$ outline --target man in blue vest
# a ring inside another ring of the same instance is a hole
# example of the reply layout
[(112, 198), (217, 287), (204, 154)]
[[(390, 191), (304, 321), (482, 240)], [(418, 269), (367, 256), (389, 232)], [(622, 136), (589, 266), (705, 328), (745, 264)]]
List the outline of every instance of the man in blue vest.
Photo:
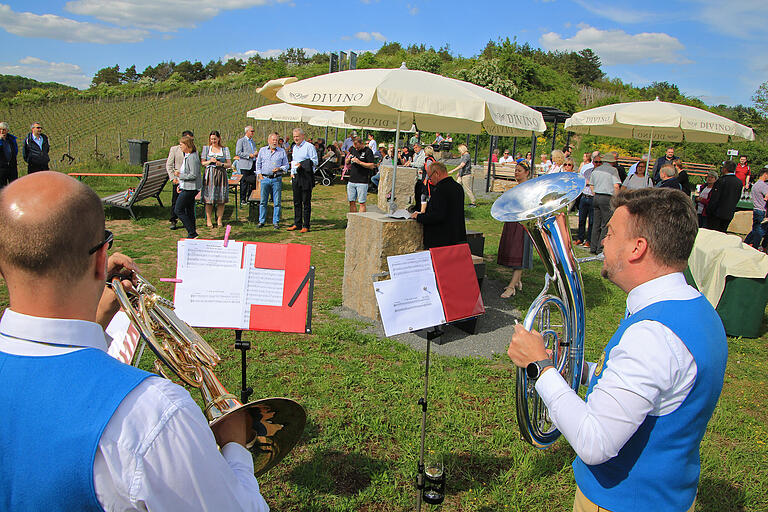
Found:
[(104, 287), (109, 275), (128, 275), (137, 268), (130, 259), (118, 253), (108, 257), (113, 235), (106, 230), (101, 199), (88, 187), (62, 173), (43, 171), (17, 179), (0, 192), (0, 269), (10, 294), (10, 306), (0, 319), (0, 402), (14, 406), (0, 417), (0, 510), (92, 511), (109, 510), (233, 510), (269, 511), (255, 479), (251, 454), (245, 447), (246, 427), (242, 418), (233, 417), (215, 437), (200, 409), (187, 391), (168, 380), (116, 361), (106, 354), (109, 340), (103, 329), (117, 310), (114, 293)]
[(627, 292), (627, 313), (596, 364), (589, 363), (583, 382), (589, 382), (586, 401), (581, 400), (554, 368), (539, 333), (517, 326), (507, 353), (517, 366), (525, 368), (553, 421), (577, 453), (573, 466), (577, 487), (573, 511), (609, 510), (615, 512), (644, 510), (684, 512), (694, 508), (700, 470), (699, 446), (722, 389), (727, 357), (727, 343), (722, 323), (711, 304), (684, 280), (683, 273), (698, 230), (696, 216), (690, 199), (681, 191), (663, 188), (647, 188), (623, 192), (613, 199), (614, 212), (604, 242), (603, 276)]

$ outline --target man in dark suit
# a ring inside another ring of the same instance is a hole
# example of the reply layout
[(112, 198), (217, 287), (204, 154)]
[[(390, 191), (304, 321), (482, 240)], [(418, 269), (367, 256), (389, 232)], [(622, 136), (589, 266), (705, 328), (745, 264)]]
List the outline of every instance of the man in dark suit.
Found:
[(31, 131), (24, 140), (22, 151), (23, 158), (28, 165), (28, 174), (43, 170), (49, 170), (49, 152), (50, 148), (48, 138), (45, 134), (42, 133), (43, 129), (41, 123), (33, 123), (31, 127)]
[(423, 243), (425, 249), (458, 244), (467, 241), (464, 213), (464, 188), (448, 175), (446, 167), (441, 162), (433, 162), (427, 169), (429, 180), (433, 185), (430, 199), (427, 205), (425, 213), (414, 212), (411, 217), (423, 225)]
[(707, 217), (707, 228), (723, 232), (727, 231), (728, 226), (733, 218), (736, 208), (741, 196), (742, 188), (742, 184), (739, 178), (735, 174), (736, 162), (728, 160), (724, 162), (722, 168), (722, 176), (715, 182), (709, 196), (709, 201), (706, 207)]
[(318, 158), (314, 145), (305, 140), (305, 132), (301, 129), (296, 127), (293, 131), (294, 144), (292, 152), (291, 169), (292, 185), (294, 208), (294, 224), (286, 230), (291, 231), (298, 230), (302, 233), (307, 233), (310, 229), (311, 205), (311, 196), (314, 183), (314, 170), (318, 164)]
[(652, 177), (654, 184), (658, 184), (661, 180), (660, 173), (661, 168), (665, 165), (673, 165), (674, 160), (679, 160), (679, 157), (675, 157), (674, 152), (674, 147), (667, 147), (665, 153), (665, 155), (657, 159), (656, 163), (654, 165), (653, 170)]

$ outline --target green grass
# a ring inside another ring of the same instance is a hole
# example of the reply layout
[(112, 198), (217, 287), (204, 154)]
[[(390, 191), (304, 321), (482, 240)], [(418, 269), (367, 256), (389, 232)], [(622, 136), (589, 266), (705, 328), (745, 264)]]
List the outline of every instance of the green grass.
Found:
[[(414, 508), (414, 481), (419, 444), (420, 409), (416, 402), (423, 392), (423, 354), (393, 341), (362, 333), (364, 325), (335, 316), (332, 309), (341, 304), (345, 216), (348, 205), (342, 186), (316, 187), (313, 202), (313, 231), (304, 235), (258, 228), (252, 223), (231, 221), (233, 239), (312, 244), (312, 263), (317, 269), (312, 335), (245, 333), (254, 346), (248, 354), (248, 380), (255, 390), (254, 399), (275, 396), (291, 397), (306, 408), (309, 421), (300, 443), (282, 463), (260, 478), (261, 490), (274, 510), (319, 511), (400, 511)], [(443, 456), (447, 475), (447, 496), (441, 511), (539, 511), (570, 510), (575, 486), (570, 465), (575, 453), (562, 438), (546, 451), (538, 451), (520, 440), (515, 418), (513, 365), (505, 356), (490, 360), (432, 356), (427, 447)], [(728, 368), (723, 393), (702, 445), (702, 472), (696, 511), (768, 511), (768, 466), (766, 392), (768, 335), (757, 339), (730, 339)], [(126, 212), (109, 209), (107, 225), (115, 234), (115, 249), (137, 259), (144, 273), (167, 296), (172, 298), (173, 286), (157, 279), (175, 275), (175, 247), (181, 233), (167, 230), (168, 211), (145, 201), (137, 210), (139, 221), (130, 221)], [(624, 312), (625, 294), (599, 276), (599, 264), (583, 265), (587, 307), (587, 358), (595, 361)], [(508, 280), (510, 271), (494, 264), (502, 225), (490, 218), (490, 202), (480, 200), (478, 209), (468, 209), (468, 229), (484, 232), (489, 279)], [(239, 355), (233, 348), (233, 332), (224, 330), (200, 329), (223, 358), (217, 373), (229, 390), (239, 394), (240, 372)], [(524, 290), (512, 302), (524, 312), (541, 287), (543, 267), (537, 260), (534, 269), (524, 274)], [(86, 178), (101, 195), (132, 185), (135, 179)], [(291, 189), (284, 187), (285, 218), (291, 214)], [(7, 290), (0, 288), (0, 303), (7, 304)], [(141, 364), (148, 369), (153, 359), (147, 354)], [(202, 236), (220, 235), (201, 228)], [(166, 190), (162, 201), (170, 203), (170, 193)]]

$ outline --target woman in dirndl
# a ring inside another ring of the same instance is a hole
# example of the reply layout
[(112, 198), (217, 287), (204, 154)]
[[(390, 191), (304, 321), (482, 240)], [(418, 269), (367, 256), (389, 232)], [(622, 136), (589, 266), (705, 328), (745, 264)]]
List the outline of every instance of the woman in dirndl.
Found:
[(209, 135), (210, 145), (204, 146), (201, 155), (201, 163), (205, 166), (204, 181), (201, 193), (205, 206), (207, 227), (213, 227), (212, 217), (214, 206), (216, 206), (216, 219), (218, 227), (222, 227), (225, 205), (228, 201), (228, 182), (227, 169), (232, 167), (229, 148), (221, 145), (221, 137), (218, 131), (214, 130)]
[[(532, 247), (530, 238), (522, 225), (516, 222), (505, 222), (499, 245), (497, 263), (513, 269), (512, 278), (501, 295), (502, 298), (508, 298), (515, 295), (516, 291), (522, 289), (522, 270), (532, 268)], [(515, 178), (518, 184), (530, 179), (530, 169), (525, 161), (520, 161), (515, 168)]]

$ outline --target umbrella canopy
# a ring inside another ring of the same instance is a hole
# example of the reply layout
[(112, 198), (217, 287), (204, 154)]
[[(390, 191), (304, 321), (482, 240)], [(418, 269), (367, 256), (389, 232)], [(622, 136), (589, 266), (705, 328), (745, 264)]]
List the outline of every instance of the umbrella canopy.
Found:
[(257, 89), (256, 92), (260, 94), (269, 100), (274, 101), (279, 101), (275, 95), (278, 90), (283, 86), (290, 83), (296, 82), (299, 79), (295, 77), (286, 77), (284, 78), (275, 79), (267, 81), (263, 87)]
[[(251, 118), (262, 121), (276, 121), (294, 123), (306, 123), (313, 126), (324, 127), (330, 127), (342, 129), (356, 129), (373, 130), (394, 131), (396, 128), (386, 128), (368, 127), (360, 125), (351, 125), (344, 122), (345, 113), (341, 111), (321, 110), (308, 108), (286, 103), (277, 103), (256, 108), (248, 111), (246, 115)], [(410, 129), (400, 131), (416, 131), (412, 126)]]
[(283, 85), (275, 92), (275, 86), (260, 88), (267, 94), (273, 94), (280, 100), (293, 104), (320, 109), (341, 110), (345, 111), (345, 122), (350, 125), (370, 127), (374, 129), (393, 129), (399, 126), (410, 126), (414, 124), (421, 130), (479, 134), (483, 128), (491, 135), (508, 136), (529, 136), (533, 133), (542, 133), (547, 127), (540, 113), (510, 98), (470, 83), (422, 71), (401, 68), (352, 70), (326, 74)]
[(710, 143), (723, 143), (733, 140), (753, 141), (755, 137), (752, 129), (726, 118), (692, 106), (659, 101), (657, 97), (655, 101), (648, 101), (612, 104), (583, 111), (576, 113), (565, 122), (565, 129), (578, 133), (625, 138), (674, 142), (682, 141)]

